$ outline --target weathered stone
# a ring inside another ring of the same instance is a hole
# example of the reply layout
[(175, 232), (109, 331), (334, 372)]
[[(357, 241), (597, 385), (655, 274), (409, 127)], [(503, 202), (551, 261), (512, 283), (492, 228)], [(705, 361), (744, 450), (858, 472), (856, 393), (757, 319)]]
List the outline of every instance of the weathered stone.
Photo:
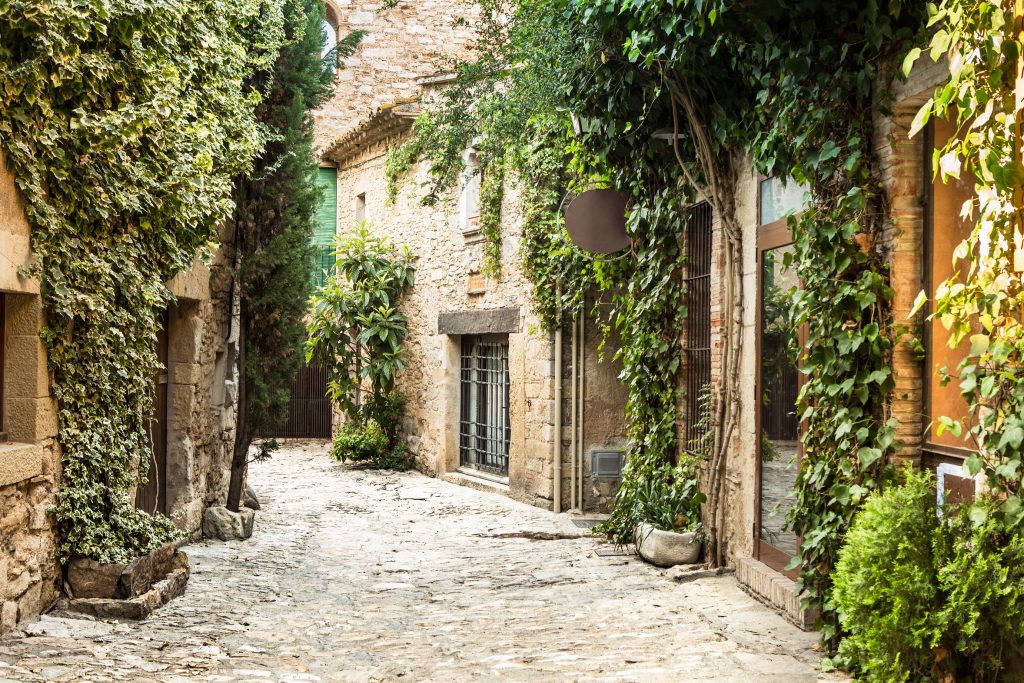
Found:
[(144, 556), (136, 558), (125, 567), (119, 579), (117, 594), (112, 597), (125, 598), (130, 598), (138, 596), (148, 591), (153, 584), (165, 577), (169, 570), (177, 549), (173, 543), (168, 543)]
[(693, 564), (699, 559), (702, 544), (696, 532), (678, 533), (656, 529), (648, 524), (642, 522), (637, 528), (636, 534), (638, 554), (647, 561), (657, 566), (666, 567)]
[(241, 508), (237, 513), (233, 512), (222, 506), (207, 508), (204, 514), (203, 521), (203, 532), (205, 537), (224, 541), (248, 539), (252, 534), (255, 515), (254, 511), (248, 508)]
[(17, 621), (18, 607), (17, 603), (13, 601), (5, 601), (0, 608), (0, 632), (5, 632), (13, 628)]
[(128, 565), (117, 563), (101, 563), (94, 560), (83, 558), (77, 558), (68, 563), (67, 580), (74, 598), (115, 598), (118, 594), (121, 575)]
[(261, 510), (261, 507), (255, 492), (250, 485), (247, 484), (245, 490), (243, 506), (256, 511)]
[(440, 313), (438, 317), (438, 333), (454, 335), (506, 333), (504, 334), (519, 332), (520, 312), (519, 308), (509, 308), (505, 309), (481, 310), (465, 310)]
[(170, 572), (162, 579), (156, 582), (145, 593), (125, 599), (83, 598), (70, 600), (68, 607), (70, 611), (88, 615), (100, 619), (139, 620), (148, 618), (156, 609), (184, 593), (190, 572), (187, 556), (181, 552), (175, 552), (172, 557)]

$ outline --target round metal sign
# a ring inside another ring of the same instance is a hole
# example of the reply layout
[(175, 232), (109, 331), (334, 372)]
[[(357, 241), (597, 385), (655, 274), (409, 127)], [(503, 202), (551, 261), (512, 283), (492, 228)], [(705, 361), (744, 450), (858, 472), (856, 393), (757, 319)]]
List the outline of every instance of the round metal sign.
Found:
[(626, 215), (627, 199), (613, 189), (591, 189), (576, 196), (565, 210), (565, 220), (566, 230), (573, 242), (583, 250), (598, 254), (612, 254), (626, 249), (631, 243), (626, 231)]

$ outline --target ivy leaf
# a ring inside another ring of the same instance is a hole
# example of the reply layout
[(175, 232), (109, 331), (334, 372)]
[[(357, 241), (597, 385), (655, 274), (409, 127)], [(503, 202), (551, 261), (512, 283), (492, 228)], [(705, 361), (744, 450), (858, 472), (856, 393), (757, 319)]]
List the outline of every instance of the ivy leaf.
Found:
[(877, 448), (863, 447), (858, 452), (858, 457), (862, 470), (866, 470), (881, 458), (883, 454), (881, 450)]
[(903, 61), (902, 70), (904, 77), (908, 77), (916, 60), (920, 57), (922, 50), (919, 48), (915, 47), (909, 51)]
[(912, 122), (909, 132), (909, 137), (914, 137), (919, 131), (923, 129), (930, 119), (934, 102), (934, 98), (930, 98), (918, 111)]

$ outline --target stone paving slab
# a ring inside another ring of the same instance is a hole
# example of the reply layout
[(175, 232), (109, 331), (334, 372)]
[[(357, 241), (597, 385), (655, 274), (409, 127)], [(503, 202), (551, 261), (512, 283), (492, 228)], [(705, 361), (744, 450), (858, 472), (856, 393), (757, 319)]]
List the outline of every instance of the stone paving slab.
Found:
[(599, 542), (566, 518), (503, 498), (410, 473), (370, 473), (330, 461), (324, 444), (288, 443), (269, 463), (253, 464), (250, 479), (263, 505), (250, 541), (206, 542), (187, 547), (194, 570), (186, 593), (137, 625), (46, 616), (0, 640), (0, 681), (214, 681), (708, 681), (806, 682), (844, 679), (819, 673), (814, 634), (803, 632), (744, 593), (729, 574), (679, 584), (634, 556), (598, 557)]

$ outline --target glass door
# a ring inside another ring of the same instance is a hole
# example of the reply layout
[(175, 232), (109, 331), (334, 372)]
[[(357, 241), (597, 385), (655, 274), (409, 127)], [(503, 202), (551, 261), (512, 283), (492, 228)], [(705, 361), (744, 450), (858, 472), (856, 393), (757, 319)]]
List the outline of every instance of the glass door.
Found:
[(800, 457), (800, 427), (796, 405), (801, 376), (798, 369), (797, 331), (793, 322), (792, 293), (798, 284), (795, 264), (791, 262), (794, 249), (792, 244), (776, 244), (789, 236), (780, 234), (774, 242), (762, 243), (760, 254), (759, 341), (758, 394), (759, 404), (758, 427), (758, 478), (757, 533), (756, 542), (759, 560), (781, 572), (797, 552), (799, 538), (791, 531), (786, 530), (786, 516), (794, 502), (794, 493)]

